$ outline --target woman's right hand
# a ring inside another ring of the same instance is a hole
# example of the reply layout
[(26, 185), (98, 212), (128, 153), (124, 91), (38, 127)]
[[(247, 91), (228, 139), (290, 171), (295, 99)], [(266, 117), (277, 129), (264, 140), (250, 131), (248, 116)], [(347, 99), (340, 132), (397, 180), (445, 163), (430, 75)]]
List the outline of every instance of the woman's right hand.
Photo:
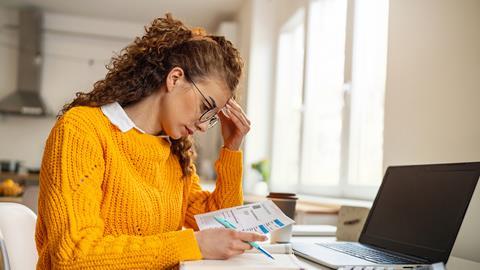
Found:
[(243, 241), (265, 241), (268, 237), (254, 232), (241, 232), (223, 228), (215, 228), (213, 229), (209, 229), (198, 231), (194, 233), (201, 252), (204, 259), (227, 259), (235, 255), (244, 253), (244, 251), (252, 248), (251, 246)]

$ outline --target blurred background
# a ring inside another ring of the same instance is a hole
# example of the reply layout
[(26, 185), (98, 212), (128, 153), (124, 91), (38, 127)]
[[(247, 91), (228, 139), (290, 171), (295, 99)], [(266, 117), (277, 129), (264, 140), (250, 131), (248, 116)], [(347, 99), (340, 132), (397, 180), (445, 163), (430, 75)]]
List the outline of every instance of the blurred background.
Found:
[[(336, 206), (346, 204), (369, 206), (375, 195), (387, 166), (405, 164), (480, 161), (480, 0), (279, 0), (125, 1), (103, 0), (64, 1), (56, 0), (0, 0), (0, 157), (2, 168), (0, 182), (10, 179), (24, 187), (23, 196), (3, 196), (3, 200), (23, 202), (36, 211), (39, 169), (45, 142), (59, 110), (78, 91), (90, 91), (94, 82), (104, 77), (110, 57), (143, 33), (143, 27), (155, 18), (170, 12), (188, 25), (204, 27), (208, 32), (225, 36), (237, 46), (246, 62), (246, 69), (239, 88), (241, 104), (252, 121), (252, 128), (244, 143), (244, 187), (246, 198), (253, 201), (271, 191), (296, 192), (304, 202), (310, 202), (303, 209), (305, 214), (324, 213), (323, 220), (312, 218), (309, 223), (333, 223)], [(213, 190), (215, 177), (214, 166), (222, 141), (218, 127), (197, 137), (198, 166), (203, 186)]]

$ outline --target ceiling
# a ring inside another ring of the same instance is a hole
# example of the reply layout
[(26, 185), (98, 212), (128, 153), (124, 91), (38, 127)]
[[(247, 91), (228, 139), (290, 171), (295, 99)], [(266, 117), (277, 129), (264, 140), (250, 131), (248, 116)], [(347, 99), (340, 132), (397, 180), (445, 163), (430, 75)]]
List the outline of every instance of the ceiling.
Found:
[(1, 5), (10, 8), (17, 8), (25, 6), (36, 6), (47, 12), (60, 13), (88, 17), (119, 20), (135, 22), (146, 24), (154, 18), (162, 16), (167, 12), (171, 12), (175, 18), (181, 19), (185, 23), (190, 26), (200, 26), (205, 28), (209, 31), (214, 31), (221, 21), (233, 19), (240, 8), (242, 4), (242, 0), (177, 0), (173, 1), (157, 0), (83, 0), (79, 1), (63, 0), (1, 0)]

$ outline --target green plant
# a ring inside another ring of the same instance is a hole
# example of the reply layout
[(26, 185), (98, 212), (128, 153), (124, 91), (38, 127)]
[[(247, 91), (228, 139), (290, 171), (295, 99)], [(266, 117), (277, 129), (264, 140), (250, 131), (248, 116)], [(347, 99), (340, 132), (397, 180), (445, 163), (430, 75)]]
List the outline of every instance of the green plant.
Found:
[(257, 162), (251, 164), (252, 169), (253, 169), (260, 173), (264, 182), (268, 182), (270, 177), (270, 165), (268, 160), (266, 159), (264, 159)]

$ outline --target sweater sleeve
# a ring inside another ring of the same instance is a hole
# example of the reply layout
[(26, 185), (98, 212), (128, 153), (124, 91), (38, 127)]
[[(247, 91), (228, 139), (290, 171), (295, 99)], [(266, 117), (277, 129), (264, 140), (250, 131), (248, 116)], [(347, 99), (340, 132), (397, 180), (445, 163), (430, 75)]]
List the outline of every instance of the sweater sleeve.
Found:
[(231, 207), (238, 206), (243, 204), (242, 177), (242, 151), (233, 151), (223, 147), (220, 152), (219, 157), (215, 164), (215, 168), (217, 173), (217, 178), (215, 190), (212, 192), (202, 190), (202, 189), (199, 183), (199, 176), (195, 173), (192, 177), (192, 185), (190, 189), (184, 227), (198, 230), (198, 227), (194, 218), (194, 215)]
[(48, 246), (42, 246), (37, 237), (37, 246), (40, 255), (47, 253), (53, 269), (164, 269), (177, 265), (180, 261), (201, 259), (201, 254), (193, 230), (189, 229), (145, 236), (137, 235), (104, 235), (104, 222), (100, 215), (102, 200), (107, 196), (102, 189), (105, 159), (99, 139), (81, 126), (67, 123), (61, 119), (53, 129), (47, 141), (41, 168), (39, 203), (39, 216), (42, 220), (37, 225), (37, 233), (46, 234), (48, 238)]

